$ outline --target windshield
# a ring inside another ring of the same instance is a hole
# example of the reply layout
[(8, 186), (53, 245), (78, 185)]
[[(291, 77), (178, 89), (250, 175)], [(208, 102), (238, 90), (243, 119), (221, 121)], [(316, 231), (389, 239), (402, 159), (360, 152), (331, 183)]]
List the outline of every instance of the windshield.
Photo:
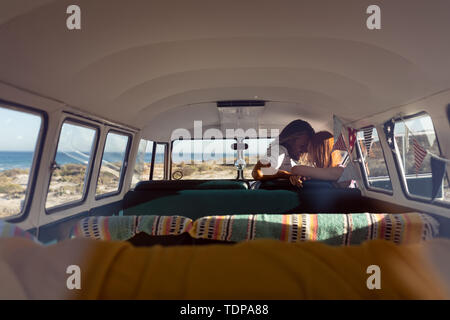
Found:
[(172, 179), (235, 179), (237, 176), (237, 171), (235, 166), (236, 156), (236, 151), (231, 147), (237, 141), (233, 139), (210, 140), (206, 139), (202, 140), (174, 140), (172, 148)]

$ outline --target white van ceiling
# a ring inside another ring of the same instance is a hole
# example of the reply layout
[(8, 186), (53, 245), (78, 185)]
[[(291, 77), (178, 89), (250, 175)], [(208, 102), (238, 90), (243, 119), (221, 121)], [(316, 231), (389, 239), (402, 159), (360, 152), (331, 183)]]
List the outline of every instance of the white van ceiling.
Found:
[[(355, 120), (450, 88), (450, 18), (450, 0), (400, 0), (380, 2), (382, 30), (368, 30), (366, 26), (366, 9), (374, 1), (356, 0), (270, 0), (232, 0), (222, 1), (200, 0), (97, 0), (75, 1), (56, 0), (1, 0), (0, 5), (0, 80), (4, 83), (56, 99), (84, 111), (139, 128), (169, 130), (186, 124), (187, 119), (203, 120), (207, 125), (220, 126), (218, 111), (213, 101), (237, 99), (262, 99), (270, 101), (259, 120), (260, 125), (279, 127), (298, 117), (326, 127), (333, 112), (348, 120)], [(66, 9), (71, 3), (81, 6), (82, 31), (69, 31), (66, 27)]]

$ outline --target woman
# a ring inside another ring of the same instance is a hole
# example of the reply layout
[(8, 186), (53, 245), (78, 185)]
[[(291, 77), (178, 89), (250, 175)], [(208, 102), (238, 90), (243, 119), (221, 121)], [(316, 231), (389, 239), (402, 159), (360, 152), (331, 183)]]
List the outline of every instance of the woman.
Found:
[(287, 179), (292, 176), (291, 171), (292, 167), (296, 166), (301, 157), (307, 152), (309, 141), (314, 136), (314, 130), (308, 122), (299, 119), (291, 122), (284, 128), (278, 137), (278, 141), (271, 144), (267, 151), (267, 156), (256, 164), (252, 172), (252, 175), (255, 180), (267, 180), (283, 178)]
[(302, 176), (314, 179), (333, 181), (337, 181), (342, 175), (345, 168), (341, 163), (342, 161), (340, 151), (336, 150), (332, 152), (334, 143), (333, 135), (326, 131), (322, 131), (315, 134), (310, 141), (307, 149), (309, 162), (314, 166), (305, 166), (301, 165), (293, 167), (291, 170), (290, 182), (297, 185), (298, 178), (297, 176)]

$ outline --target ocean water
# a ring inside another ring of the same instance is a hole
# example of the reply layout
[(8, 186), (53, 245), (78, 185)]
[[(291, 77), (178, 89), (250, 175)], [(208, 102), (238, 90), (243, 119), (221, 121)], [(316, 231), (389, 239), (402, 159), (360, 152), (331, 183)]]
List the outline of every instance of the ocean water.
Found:
[[(0, 171), (3, 171), (13, 169), (30, 169), (33, 159), (33, 152), (27, 152), (0, 151)], [(86, 154), (80, 153), (70, 152), (68, 153), (58, 153), (56, 157), (56, 161), (59, 165), (70, 164), (68, 163), (79, 164), (86, 164), (90, 158)], [(115, 162), (122, 161), (123, 157), (122, 153), (109, 152), (104, 154), (104, 160), (111, 162)], [(157, 154), (155, 158), (155, 162), (163, 162), (163, 154)]]
[(10, 152), (0, 151), (0, 171), (18, 168), (21, 169), (30, 169), (33, 158), (33, 152)]
[[(21, 152), (11, 151), (0, 151), (0, 171), (3, 171), (13, 169), (30, 169), (33, 159), (33, 152), (19, 151)], [(60, 165), (72, 163), (73, 164), (86, 164), (89, 159), (88, 155), (81, 152), (68, 152), (66, 153), (58, 153), (56, 157), (56, 162)], [(181, 155), (176, 153), (173, 160), (179, 164), (182, 160), (187, 163), (192, 160), (196, 161), (207, 160), (215, 160), (219, 162), (223, 160), (223, 155), (187, 154)], [(118, 152), (109, 152), (104, 154), (104, 160), (108, 162), (118, 162), (123, 160), (123, 154)], [(164, 153), (157, 153), (155, 157), (155, 163), (163, 163), (164, 159)], [(151, 154), (147, 153), (144, 157), (144, 161), (148, 163), (151, 161)], [(234, 153), (229, 155), (224, 155), (233, 158), (235, 157)]]
[[(0, 171), (3, 171), (13, 169), (30, 169), (33, 158), (33, 152), (27, 151), (0, 151)], [(224, 161), (224, 157), (235, 160), (235, 154), (225, 154), (227, 155), (219, 154), (189, 154), (191, 153), (181, 154), (173, 154), (173, 159), (174, 163), (179, 163), (183, 161), (187, 163), (193, 160), (196, 161), (203, 161), (214, 160), (218, 162)], [(60, 165), (71, 163), (80, 164), (85, 164), (89, 161), (89, 157), (87, 154), (80, 152), (59, 152), (56, 156), (56, 162)], [(123, 154), (119, 152), (106, 152), (104, 155), (104, 160), (108, 162), (118, 162), (123, 160)], [(155, 159), (155, 163), (164, 163), (164, 153), (156, 153)], [(143, 160), (147, 163), (151, 162), (151, 153), (146, 153)], [(251, 153), (250, 156), (256, 156), (256, 154)]]

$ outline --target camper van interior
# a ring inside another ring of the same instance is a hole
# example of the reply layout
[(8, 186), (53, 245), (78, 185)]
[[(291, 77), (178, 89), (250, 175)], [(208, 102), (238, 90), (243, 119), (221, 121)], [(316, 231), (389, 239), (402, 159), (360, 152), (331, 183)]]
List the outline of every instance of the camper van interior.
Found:
[[(251, 0), (247, 1), (175, 0), (1, 0), (0, 7), (0, 298), (15, 299), (450, 299), (450, 83), (450, 1), (405, 0), (387, 1), (347, 0)], [(382, 286), (377, 283), (376, 272), (381, 272)]]

